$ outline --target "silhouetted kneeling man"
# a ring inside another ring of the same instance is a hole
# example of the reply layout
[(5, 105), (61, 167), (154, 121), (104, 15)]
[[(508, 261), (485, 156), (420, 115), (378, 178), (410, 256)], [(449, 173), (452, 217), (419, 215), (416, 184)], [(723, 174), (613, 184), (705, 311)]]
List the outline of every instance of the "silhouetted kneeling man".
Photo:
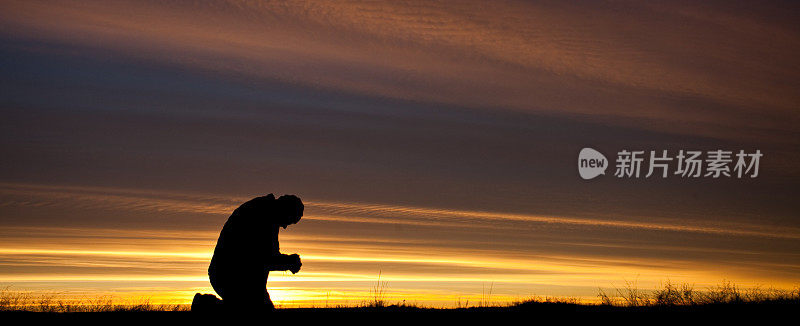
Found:
[(221, 232), (208, 271), (212, 287), (223, 300), (223, 305), (228, 308), (269, 309), (274, 308), (266, 288), (269, 271), (290, 271), (295, 274), (300, 270), (301, 264), (300, 258), (297, 254), (287, 255), (279, 253), (278, 231), (280, 226), (284, 228), (298, 222), (302, 216), (304, 207), (300, 199), (293, 195), (284, 195), (277, 199), (270, 193), (269, 195), (255, 198), (243, 204), (231, 214)]

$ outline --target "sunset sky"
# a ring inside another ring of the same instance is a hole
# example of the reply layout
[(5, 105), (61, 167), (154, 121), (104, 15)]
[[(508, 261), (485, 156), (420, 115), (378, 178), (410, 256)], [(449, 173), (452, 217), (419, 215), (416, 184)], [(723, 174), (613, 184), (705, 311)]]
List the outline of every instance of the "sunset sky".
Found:
[[(388, 301), (442, 306), (487, 299), (500, 303), (541, 295), (595, 300), (599, 288), (623, 287), (627, 281), (649, 289), (667, 281), (692, 283), (700, 289), (727, 280), (745, 287), (797, 288), (800, 284), (800, 6), (797, 2), (667, 1), (178, 1), (0, 1), (0, 288), (54, 294), (66, 298), (150, 298), (152, 302), (189, 303), (195, 292), (213, 293), (205, 273), (220, 229), (232, 210), (248, 199), (269, 193), (299, 195), (306, 205), (304, 219), (280, 233), (282, 252), (301, 254), (301, 273), (271, 273), (268, 287), (277, 306), (360, 304), (379, 279), (386, 282)], [(619, 150), (759, 150), (763, 153), (758, 178), (615, 178), (611, 172), (592, 180), (580, 179), (575, 165), (579, 150), (591, 146), (613, 159)]]

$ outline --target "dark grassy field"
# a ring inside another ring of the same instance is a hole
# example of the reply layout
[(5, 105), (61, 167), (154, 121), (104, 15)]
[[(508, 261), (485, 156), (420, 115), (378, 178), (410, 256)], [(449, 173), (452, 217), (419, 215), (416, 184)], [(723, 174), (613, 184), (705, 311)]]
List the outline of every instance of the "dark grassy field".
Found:
[(753, 288), (743, 290), (730, 283), (722, 283), (718, 286), (703, 290), (695, 290), (692, 286), (667, 283), (659, 290), (640, 290), (630, 284), (611, 293), (600, 290), (598, 304), (580, 304), (577, 300), (566, 298), (533, 299), (505, 305), (486, 305), (475, 307), (447, 308), (433, 308), (410, 305), (390, 305), (380, 297), (356, 307), (310, 308), (283, 308), (268, 312), (204, 312), (190, 311), (187, 305), (154, 305), (145, 301), (137, 304), (115, 305), (108, 301), (93, 301), (87, 305), (69, 305), (43, 297), (33, 297), (7, 290), (0, 292), (0, 321), (6, 322), (111, 323), (217, 323), (224, 324), (245, 319), (273, 324), (296, 323), (308, 320), (337, 321), (357, 323), (415, 322), (444, 321), (448, 323), (484, 323), (551, 320), (590, 322), (608, 321), (651, 322), (668, 320), (683, 323), (689, 323), (751, 320), (755, 318), (765, 321), (778, 321), (787, 317), (794, 320), (800, 311), (800, 290), (789, 291)]
[(267, 313), (221, 313), (211, 314), (186, 311), (143, 311), (63, 312), (0, 311), (0, 320), (6, 325), (21, 323), (62, 323), (75, 324), (98, 323), (120, 324), (158, 323), (203, 324), (216, 323), (220, 324), (243, 323), (247, 320), (247, 324), (290, 324), (315, 322), (372, 323), (391, 323), (443, 322), (449, 325), (455, 323), (463, 324), (482, 323), (494, 324), (498, 322), (530, 324), (536, 322), (553, 321), (554, 325), (564, 322), (662, 322), (701, 323), (758, 319), (765, 322), (796, 318), (800, 307), (796, 302), (778, 302), (713, 304), (686, 306), (653, 306), (629, 307), (536, 302), (522, 305), (499, 307), (483, 307), (444, 309), (391, 306), (383, 307), (321, 308), (294, 308), (280, 309)]

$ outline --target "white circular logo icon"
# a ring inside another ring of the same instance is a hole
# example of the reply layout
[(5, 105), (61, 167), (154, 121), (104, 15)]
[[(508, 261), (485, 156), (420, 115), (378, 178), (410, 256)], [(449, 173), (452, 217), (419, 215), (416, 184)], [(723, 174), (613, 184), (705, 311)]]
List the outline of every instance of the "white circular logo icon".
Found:
[(581, 177), (586, 180), (595, 178), (599, 175), (604, 174), (606, 169), (608, 166), (608, 161), (604, 155), (597, 151), (591, 148), (584, 148), (579, 152), (578, 165), (578, 170)]

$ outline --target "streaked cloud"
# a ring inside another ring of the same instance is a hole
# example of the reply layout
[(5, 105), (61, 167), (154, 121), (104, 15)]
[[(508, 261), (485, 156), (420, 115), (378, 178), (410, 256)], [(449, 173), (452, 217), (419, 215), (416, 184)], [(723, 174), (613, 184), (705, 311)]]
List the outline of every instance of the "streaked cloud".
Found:
[[(5, 35), (113, 51), (114, 55), (217, 73), (236, 79), (264, 79), (344, 92), (444, 104), (590, 116), (611, 123), (610, 117), (663, 121), (647, 125), (658, 130), (741, 139), (740, 129), (780, 132), (795, 132), (796, 118), (790, 114), (800, 101), (792, 85), (800, 72), (795, 60), (800, 50), (797, 32), (789, 22), (757, 16), (745, 8), (721, 12), (699, 5), (615, 3), (609, 4), (520, 3), (511, 1), (489, 7), (482, 2), (466, 2), (455, 6), (426, 2), (323, 2), (219, 1), (212, 4), (191, 3), (106, 1), (58, 2), (21, 1), (4, 3)], [(687, 127), (668, 125), (662, 122), (685, 123)], [(751, 112), (758, 112), (764, 118), (752, 119)]]
[[(453, 305), (456, 297), (480, 297), (476, 287), (491, 282), (496, 288), (499, 300), (516, 300), (520, 293), (565, 293), (592, 301), (596, 288), (613, 286), (625, 279), (636, 279), (643, 286), (652, 286), (667, 279), (691, 281), (699, 285), (712, 285), (724, 278), (734, 280), (746, 285), (767, 282), (776, 287), (791, 287), (799, 265), (796, 253), (753, 249), (750, 245), (737, 244), (754, 242), (795, 245), (799, 238), (788, 230), (751, 231), (760, 228), (755, 225), (728, 225), (731, 229), (688, 226), (684, 223), (671, 225), (541, 217), (498, 213), (461, 211), (385, 205), (307, 201), (307, 214), (301, 223), (281, 233), (283, 251), (300, 253), (304, 261), (304, 271), (297, 275), (272, 273), (270, 286), (286, 291), (280, 302), (291, 305), (309, 305), (329, 291), (337, 292), (333, 299), (325, 294), (330, 303), (342, 303), (368, 297), (368, 290), (379, 274), (392, 285), (393, 295), (444, 305)], [(56, 211), (68, 207), (76, 213), (110, 214), (133, 211), (141, 215), (183, 213), (215, 216), (216, 225), (206, 230), (157, 229), (150, 226), (122, 229), (74, 227), (6, 226), (0, 234), (0, 279), (6, 284), (35, 288), (37, 284), (53, 284), (80, 292), (86, 285), (125, 281), (129, 285), (159, 283), (159, 301), (185, 302), (188, 292), (207, 290), (206, 270), (220, 224), (235, 206), (224, 204), (242, 200), (222, 196), (181, 194), (113, 188), (3, 184), (0, 190), (3, 200), (2, 209), (24, 208), (35, 214), (35, 210)], [(639, 238), (643, 231), (656, 234), (666, 243), (661, 246)], [(130, 298), (145, 292), (124, 290), (117, 297)], [(734, 237), (742, 241), (720, 241)]]
[[(800, 230), (786, 227), (772, 228), (757, 224), (716, 223), (719, 225), (704, 225), (700, 223), (688, 221), (658, 222), (633, 222), (621, 220), (612, 220), (541, 216), (492, 212), (454, 210), (358, 203), (343, 203), (308, 200), (304, 202), (308, 210), (304, 219), (343, 222), (397, 224), (446, 227), (451, 226), (470, 227), (470, 223), (477, 223), (478, 227), (487, 228), (503, 227), (490, 222), (497, 220), (532, 223), (559, 224), (597, 227), (719, 234), (723, 235), (785, 238), (795, 240), (800, 240)], [(0, 203), (0, 206), (14, 205), (39, 207), (54, 205), (68, 201), (72, 208), (182, 212), (227, 215), (248, 198), (232, 198), (147, 191), (77, 187), (61, 187), (9, 184), (0, 184), (0, 193), (9, 197), (6, 202)], [(9, 199), (21, 195), (21, 199)]]

